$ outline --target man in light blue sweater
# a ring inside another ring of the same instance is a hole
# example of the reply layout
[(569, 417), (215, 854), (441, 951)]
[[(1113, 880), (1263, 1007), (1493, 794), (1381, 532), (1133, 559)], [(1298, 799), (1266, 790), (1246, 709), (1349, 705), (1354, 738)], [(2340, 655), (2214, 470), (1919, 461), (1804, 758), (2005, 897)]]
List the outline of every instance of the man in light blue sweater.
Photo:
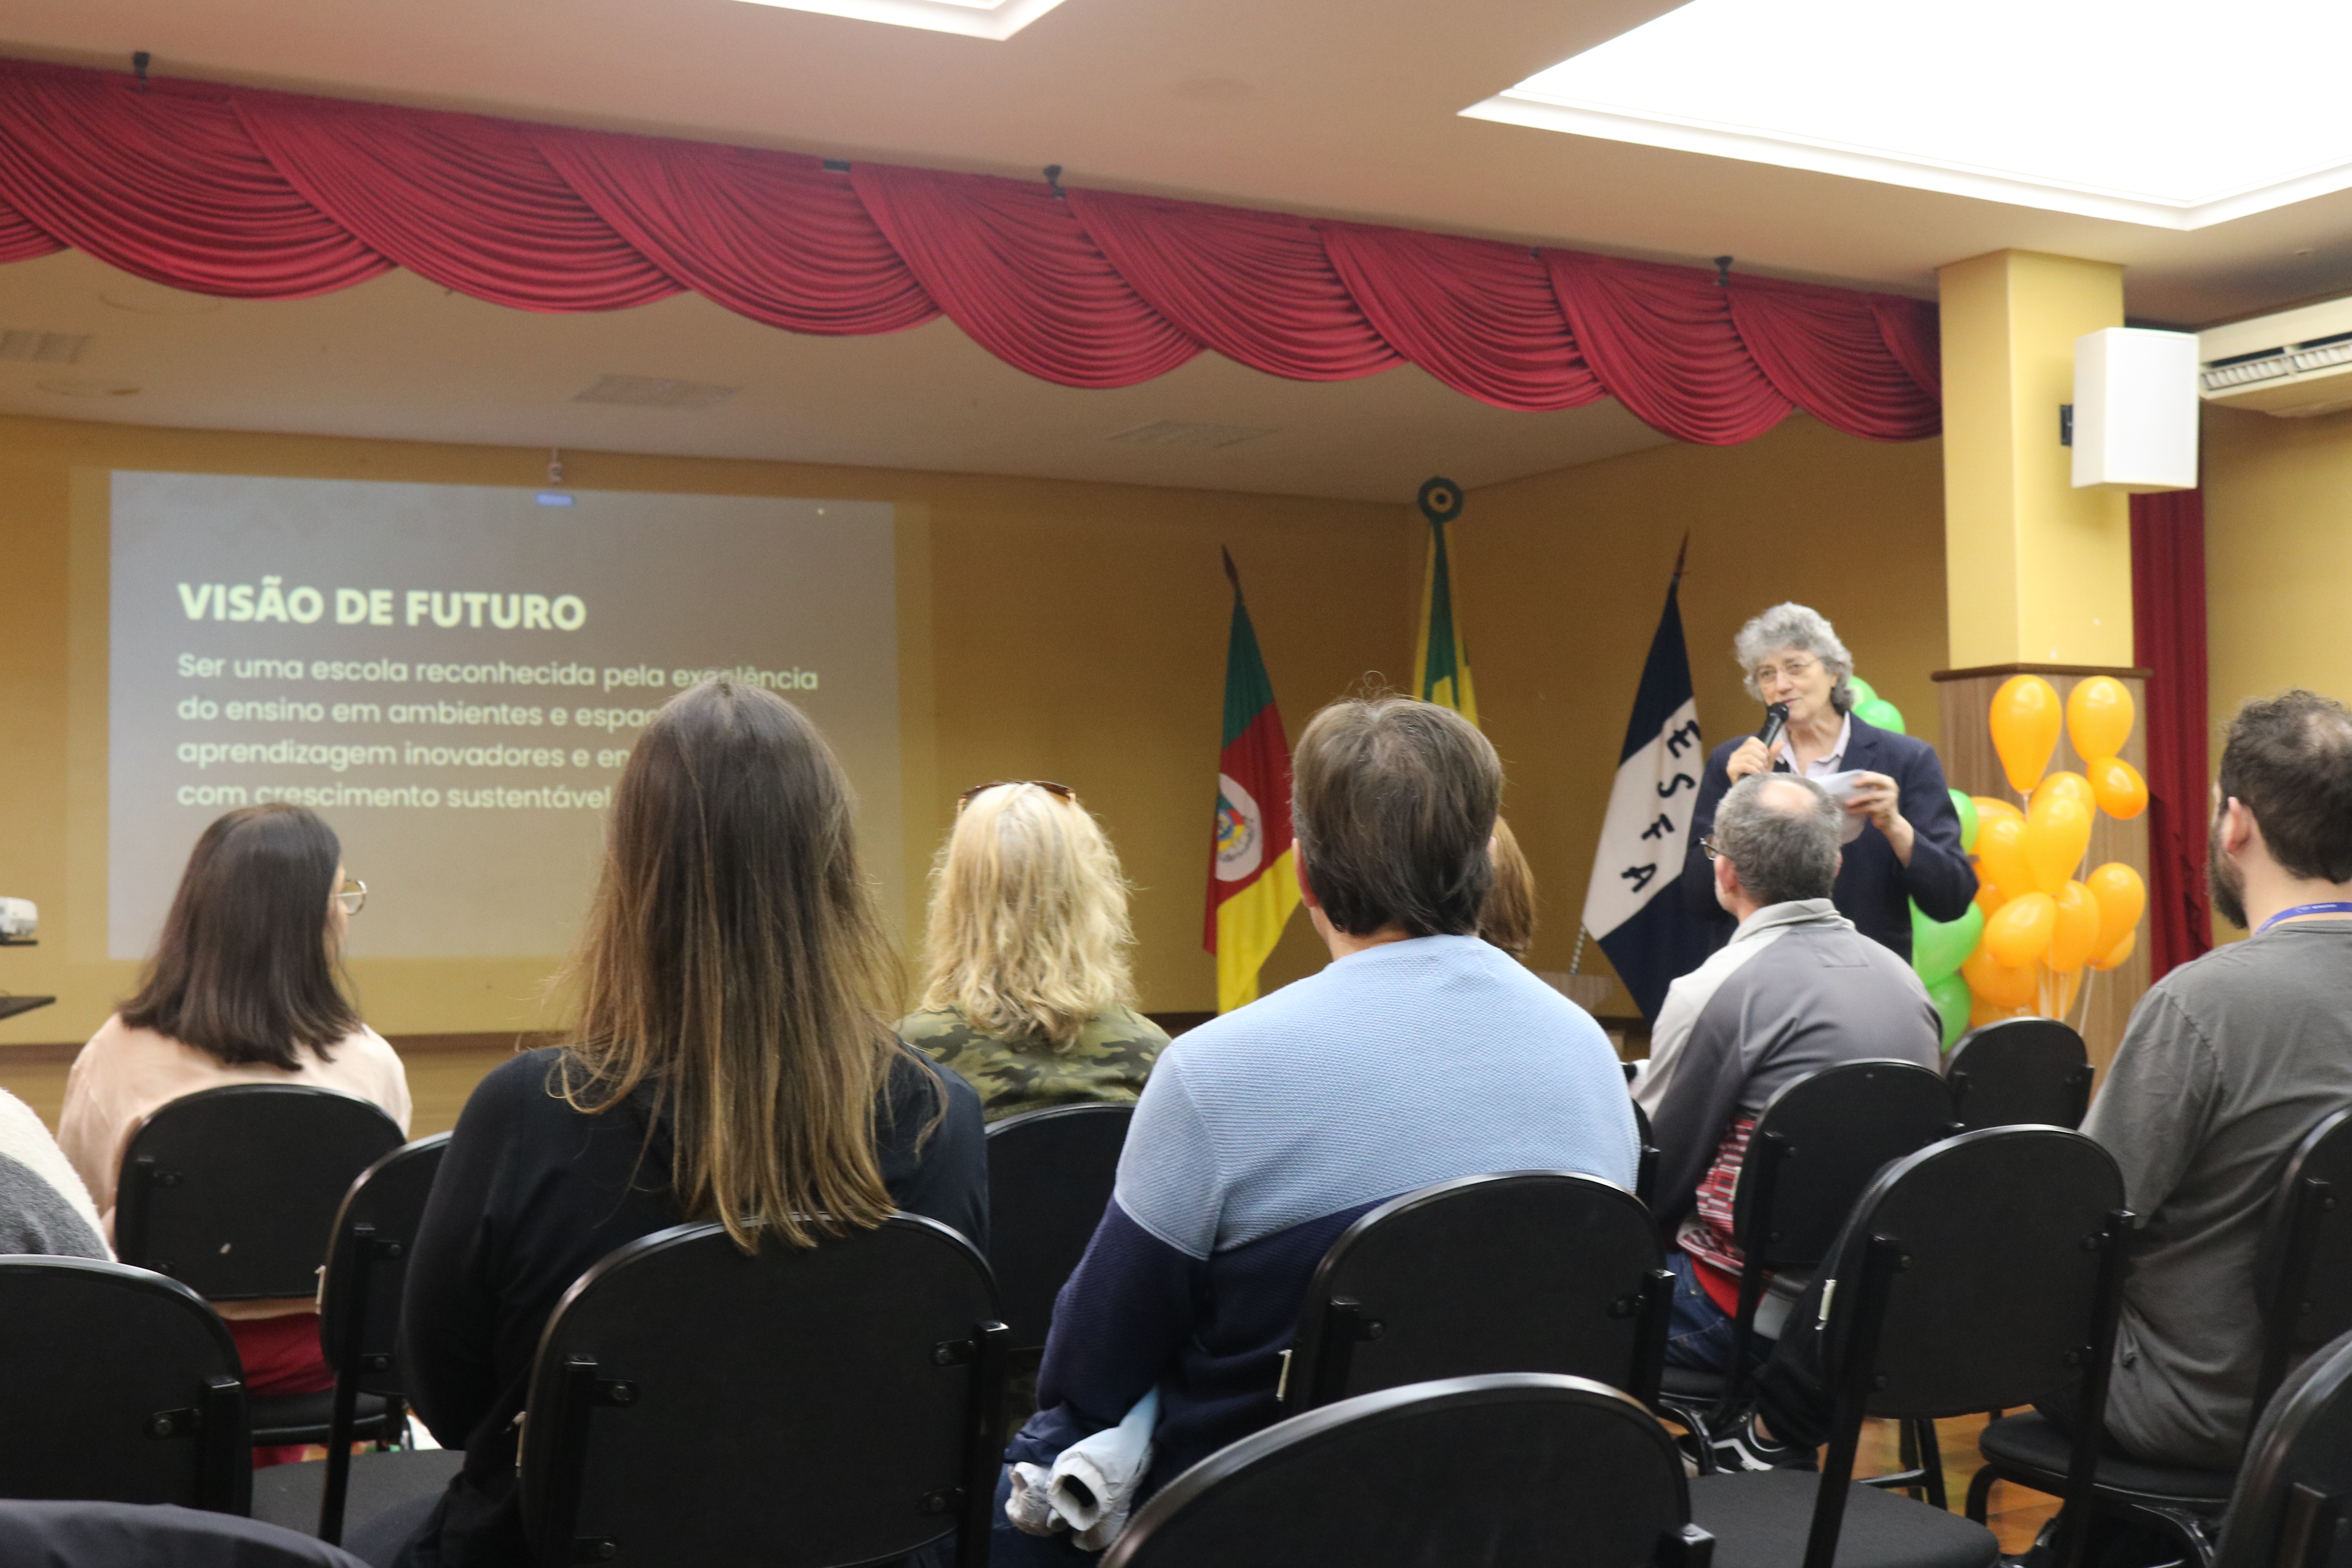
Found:
[[(1590, 1016), (1474, 933), (1493, 876), (1488, 848), (1503, 782), (1498, 758), (1479, 731), (1450, 710), (1406, 699), (1337, 702), (1311, 720), (1297, 745), (1292, 807), (1305, 900), (1334, 961), (1322, 972), (1183, 1035), (1162, 1054), (1143, 1092), (1120, 1163), (1114, 1196), (1082, 1262), (1059, 1296), (1039, 1379), (1040, 1410), (1012, 1445), (1008, 1458), (1047, 1465), (1072, 1442), (1118, 1422), (1149, 1389), (1160, 1389), (1160, 1412), (1146, 1496), (1213, 1451), (1272, 1422), (1280, 1367), (1315, 1264), (1349, 1224), (1389, 1198), (1450, 1178), (1519, 1169), (1568, 1170), (1633, 1185), (1638, 1142), (1622, 1072), (1603, 1034)], [(1021, 1536), (1000, 1520), (993, 1563), (1082, 1558), (1064, 1537)]]

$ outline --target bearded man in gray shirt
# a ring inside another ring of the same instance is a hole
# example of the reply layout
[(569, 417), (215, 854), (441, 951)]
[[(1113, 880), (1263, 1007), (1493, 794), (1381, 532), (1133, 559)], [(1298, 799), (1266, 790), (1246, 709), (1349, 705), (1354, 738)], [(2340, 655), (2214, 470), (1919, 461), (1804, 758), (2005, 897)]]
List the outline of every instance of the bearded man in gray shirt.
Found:
[(2215, 910), (2254, 934), (2171, 971), (2140, 1002), (2083, 1130), (2116, 1157), (2139, 1225), (2134, 1238), (2106, 1418), (2109, 1435), (2127, 1452), (2147, 1461), (2219, 1469), (2237, 1467), (2252, 1421), (2262, 1332), (2252, 1289), (2259, 1237), (2284, 1160), (2318, 1121), (2352, 1101), (2352, 713), (2336, 701), (2298, 690), (2246, 703), (2233, 720), (2221, 763), (2208, 868)]

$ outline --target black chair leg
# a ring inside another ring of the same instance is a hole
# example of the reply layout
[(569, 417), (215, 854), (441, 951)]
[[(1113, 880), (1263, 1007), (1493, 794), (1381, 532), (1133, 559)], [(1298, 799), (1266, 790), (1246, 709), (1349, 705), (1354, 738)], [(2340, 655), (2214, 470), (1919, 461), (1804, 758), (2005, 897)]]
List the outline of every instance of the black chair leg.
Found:
[(1915, 1422), (1917, 1462), (1924, 1474), (1925, 1501), (1938, 1510), (1949, 1510), (1937, 1428), (1933, 1419), (1920, 1418)]
[(1965, 1505), (1965, 1517), (1981, 1525), (1987, 1522), (1990, 1494), (1994, 1484), (2000, 1479), (1995, 1468), (1988, 1464), (1979, 1468), (1971, 1480)]

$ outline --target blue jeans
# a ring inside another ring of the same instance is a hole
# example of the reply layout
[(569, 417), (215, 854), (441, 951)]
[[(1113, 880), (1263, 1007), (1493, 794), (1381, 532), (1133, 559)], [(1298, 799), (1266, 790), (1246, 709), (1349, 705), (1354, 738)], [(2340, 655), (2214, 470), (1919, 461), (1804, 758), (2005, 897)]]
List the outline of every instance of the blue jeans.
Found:
[[(1664, 1267), (1675, 1275), (1664, 1360), (1668, 1365), (1696, 1371), (1724, 1373), (1729, 1370), (1735, 1337), (1735, 1323), (1705, 1291), (1697, 1278), (1697, 1267), (1680, 1246), (1670, 1242), (1665, 1249)], [(1750, 1370), (1761, 1365), (1776, 1346), (1774, 1341), (1751, 1332), (1748, 1349)]]

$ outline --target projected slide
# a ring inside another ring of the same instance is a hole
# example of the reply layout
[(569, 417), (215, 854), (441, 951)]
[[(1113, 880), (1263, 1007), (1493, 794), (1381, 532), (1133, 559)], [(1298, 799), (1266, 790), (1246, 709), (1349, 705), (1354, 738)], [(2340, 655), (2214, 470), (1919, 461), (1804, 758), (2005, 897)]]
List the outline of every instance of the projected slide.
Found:
[(205, 823), (236, 805), (286, 800), (316, 808), (341, 837), (349, 873), (369, 883), (369, 903), (350, 931), (354, 957), (553, 956), (575, 937), (593, 882), (606, 806), (634, 740), (659, 704), (708, 674), (729, 671), (795, 701), (827, 732), (859, 789), (867, 858), (896, 852), (899, 817), (898, 674), (891, 507), (877, 502), (573, 491), (562, 506), (530, 489), (123, 472), (112, 475), (110, 708), (110, 954), (132, 959), (150, 952), (188, 851)]

